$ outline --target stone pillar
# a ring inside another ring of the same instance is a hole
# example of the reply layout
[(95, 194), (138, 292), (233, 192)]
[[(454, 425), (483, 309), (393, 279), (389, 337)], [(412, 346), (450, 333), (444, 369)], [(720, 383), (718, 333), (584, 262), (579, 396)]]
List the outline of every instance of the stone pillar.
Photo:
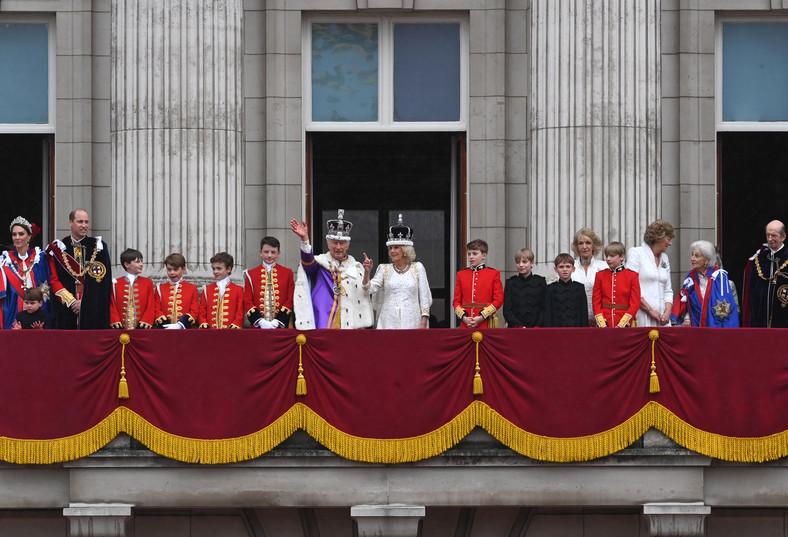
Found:
[(68, 507), (63, 509), (63, 515), (69, 519), (70, 537), (125, 537), (127, 530), (127, 525), (132, 515), (131, 511), (133, 506), (129, 504), (93, 504), (73, 503)]
[(351, 507), (351, 517), (357, 524), (359, 537), (417, 537), (418, 533), (419, 521), (425, 517), (425, 507), (421, 506), (401, 504), (387, 504), (385, 505), (359, 505)]
[(115, 255), (129, 246), (140, 250), (156, 275), (164, 275), (163, 258), (171, 252), (184, 253), (193, 279), (212, 279), (209, 260), (216, 252), (227, 251), (238, 260), (233, 275), (240, 275), (243, 262), (243, 210), (242, 197), (244, 168), (242, 146), (242, 0), (111, 0), (111, 130), (113, 229), (111, 249)]
[(609, 2), (605, 0), (589, 0), (585, 2), (557, 2), (553, 0), (534, 0), (531, 4), (530, 159), (530, 203), (528, 247), (534, 250), (539, 263), (549, 263), (557, 253), (567, 251), (575, 231), (582, 226), (594, 229), (605, 242), (619, 240), (629, 247), (641, 244), (645, 226), (660, 215), (661, 164), (660, 155), (660, 0), (645, 0), (634, 2)]
[(705, 520), (711, 512), (711, 507), (705, 505), (701, 502), (695, 503), (651, 503), (643, 505), (643, 512), (649, 522), (649, 534), (653, 537), (705, 537)]

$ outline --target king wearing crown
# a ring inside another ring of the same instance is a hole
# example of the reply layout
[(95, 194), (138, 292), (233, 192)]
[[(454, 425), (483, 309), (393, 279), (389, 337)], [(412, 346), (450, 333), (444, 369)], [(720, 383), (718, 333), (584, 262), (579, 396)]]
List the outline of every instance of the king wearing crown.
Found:
[(371, 327), (374, 321), (372, 305), (369, 294), (362, 285), (364, 278), (369, 276), (369, 269), (358, 262), (349, 254), (351, 222), (344, 219), (344, 210), (339, 208), (337, 218), (327, 221), (328, 231), (326, 237), (329, 253), (314, 255), (308, 236), (308, 228), (306, 224), (295, 219), (291, 220), (291, 229), (301, 238), (301, 262), (299, 266), (295, 286), (294, 302), (295, 326), (299, 329), (325, 328), (330, 329), (350, 329)]

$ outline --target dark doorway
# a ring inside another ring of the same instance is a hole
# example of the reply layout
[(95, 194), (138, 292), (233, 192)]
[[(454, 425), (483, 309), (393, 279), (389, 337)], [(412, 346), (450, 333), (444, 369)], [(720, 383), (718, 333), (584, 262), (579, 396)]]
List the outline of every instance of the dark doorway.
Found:
[(2, 184), (4, 195), (0, 199), (0, 242), (5, 250), (11, 243), (8, 226), (15, 217), (21, 216), (42, 228), (42, 232), (30, 242), (32, 246), (41, 246), (43, 240), (49, 240), (50, 211), (49, 206), (51, 149), (54, 136), (46, 134), (1, 134), (0, 139), (0, 162), (2, 162)]
[(451, 303), (450, 293), (453, 277), (451, 238), (460, 226), (452, 210), (458, 206), (457, 170), (458, 145), (464, 143), (464, 137), (455, 133), (310, 133), (311, 211), (315, 252), (325, 251), (326, 219), (335, 218), (338, 207), (345, 210), (345, 218), (353, 222), (351, 254), (358, 260), (362, 260), (364, 251), (378, 264), (388, 262), (388, 253), (384, 237), (390, 226), (396, 223), (398, 214), (402, 213), (404, 223), (414, 229), (414, 245), (418, 258), (425, 266), (433, 295), (432, 326), (449, 326)]
[(742, 295), (743, 270), (749, 257), (765, 242), (765, 225), (773, 219), (788, 221), (788, 137), (787, 132), (720, 132), (718, 136), (720, 203), (720, 241), (722, 245), (723, 264)]

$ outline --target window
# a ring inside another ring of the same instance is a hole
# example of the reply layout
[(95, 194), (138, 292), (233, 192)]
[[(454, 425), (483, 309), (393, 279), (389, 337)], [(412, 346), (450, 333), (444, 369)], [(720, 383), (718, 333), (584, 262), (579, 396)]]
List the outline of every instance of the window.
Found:
[(0, 132), (54, 132), (54, 126), (51, 118), (53, 106), (51, 47), (50, 25), (45, 23), (0, 21)]
[(304, 27), (305, 55), (304, 81), (305, 121), (308, 130), (464, 130), (467, 115), (465, 104), (467, 97), (467, 28), (463, 20), (378, 18), (354, 21), (340, 20), (307, 20)]
[(755, 21), (726, 21), (721, 24), (721, 36), (718, 40), (721, 51), (721, 62), (717, 64), (722, 76), (717, 85), (722, 94), (718, 101), (718, 116), (720, 120), (720, 130), (757, 130), (772, 129), (784, 130), (788, 128), (788, 101), (785, 97), (788, 84), (788, 21), (775, 22)]

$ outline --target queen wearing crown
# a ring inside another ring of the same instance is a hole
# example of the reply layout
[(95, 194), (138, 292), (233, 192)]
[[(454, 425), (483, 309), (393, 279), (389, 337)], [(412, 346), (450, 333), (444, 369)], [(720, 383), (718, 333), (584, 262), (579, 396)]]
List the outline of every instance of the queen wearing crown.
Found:
[(308, 236), (308, 229), (305, 222), (291, 220), (291, 229), (301, 238), (301, 259), (295, 284), (294, 300), (295, 326), (299, 329), (323, 328), (328, 329), (350, 329), (371, 327), (374, 321), (372, 305), (368, 291), (363, 288), (363, 280), (369, 276), (369, 269), (358, 262), (349, 254), (351, 222), (344, 219), (344, 210), (339, 209), (337, 218), (328, 220), (328, 233), (326, 237), (328, 253), (314, 255)]
[(0, 258), (0, 266), (2, 270), (2, 277), (0, 295), (2, 299), (2, 327), (11, 330), (17, 313), (24, 309), (24, 298), (25, 290), (34, 287), (40, 287), (44, 293), (43, 309), (51, 316), (54, 312), (50, 292), (54, 294), (67, 307), (76, 299), (61, 283), (54, 268), (53, 260), (38, 247), (31, 248), (29, 242), (39, 230), (23, 217), (19, 216), (11, 222), (10, 229), (14, 249), (3, 252)]
[[(390, 227), (386, 239), (391, 263), (379, 265), (374, 277), (370, 280), (367, 275), (364, 281), (364, 288), (377, 297), (377, 329), (406, 329), (427, 328), (432, 298), (426, 272), (422, 264), (417, 261), (412, 239), (413, 233), (412, 229), (404, 225), (400, 213), (397, 225)], [(365, 265), (371, 266), (371, 261), (365, 259)]]

